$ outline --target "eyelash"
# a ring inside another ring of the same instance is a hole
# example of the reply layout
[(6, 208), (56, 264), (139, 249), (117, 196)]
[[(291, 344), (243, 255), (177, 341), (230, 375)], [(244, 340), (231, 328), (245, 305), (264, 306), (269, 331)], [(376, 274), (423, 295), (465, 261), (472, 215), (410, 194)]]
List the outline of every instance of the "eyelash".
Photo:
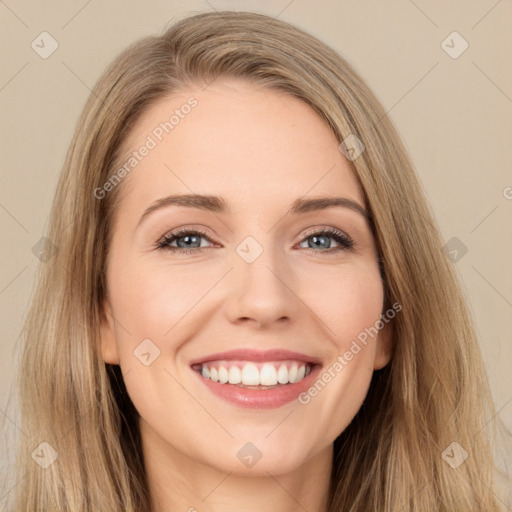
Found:
[[(174, 254), (178, 254), (182, 256), (192, 253), (199, 253), (208, 247), (200, 247), (191, 249), (187, 249), (175, 247), (171, 247), (169, 244), (177, 239), (187, 235), (198, 235), (205, 238), (210, 242), (212, 241), (205, 232), (200, 229), (192, 229), (184, 228), (167, 234), (159, 241), (155, 244), (157, 249), (161, 249), (166, 250)], [(303, 248), (306, 250), (311, 250), (315, 253), (325, 253), (330, 254), (342, 251), (347, 251), (354, 248), (356, 244), (349, 236), (333, 228), (325, 228), (306, 234), (300, 243), (314, 236), (321, 236), (328, 235), (337, 241), (340, 245), (339, 247), (316, 251), (312, 248)]]

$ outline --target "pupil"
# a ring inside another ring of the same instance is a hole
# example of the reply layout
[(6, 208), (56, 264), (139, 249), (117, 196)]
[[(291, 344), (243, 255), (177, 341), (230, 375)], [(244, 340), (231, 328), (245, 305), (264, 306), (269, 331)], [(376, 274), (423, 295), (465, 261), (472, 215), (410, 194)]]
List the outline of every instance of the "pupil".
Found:
[[(190, 247), (190, 243), (188, 243), (194, 240), (192, 239), (196, 239), (196, 243), (198, 236), (196, 235), (191, 235), (193, 236), (186, 235), (188, 236), (183, 236), (179, 238), (178, 237), (177, 245), (180, 247)], [(185, 242), (180, 243), (180, 240), (182, 240)]]
[[(320, 236), (314, 236), (312, 237), (314, 246), (317, 247), (325, 247), (329, 248), (330, 244), (330, 242), (328, 242), (329, 238), (324, 235)], [(326, 243), (319, 242), (319, 240), (321, 240), (323, 239)]]

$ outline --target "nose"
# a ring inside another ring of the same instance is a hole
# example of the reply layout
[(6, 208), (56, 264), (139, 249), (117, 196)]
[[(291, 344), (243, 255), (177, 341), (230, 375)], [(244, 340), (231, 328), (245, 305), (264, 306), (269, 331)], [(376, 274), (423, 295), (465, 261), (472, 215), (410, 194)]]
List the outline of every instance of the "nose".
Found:
[(234, 269), (230, 274), (230, 280), (227, 293), (226, 313), (230, 321), (237, 324), (246, 323), (262, 329), (270, 327), (275, 324), (288, 324), (297, 319), (300, 307), (300, 300), (295, 289), (296, 285), (292, 270), (285, 260), (274, 250), (265, 247), (262, 253), (257, 257), (255, 261), (249, 262), (235, 253), (233, 260)]

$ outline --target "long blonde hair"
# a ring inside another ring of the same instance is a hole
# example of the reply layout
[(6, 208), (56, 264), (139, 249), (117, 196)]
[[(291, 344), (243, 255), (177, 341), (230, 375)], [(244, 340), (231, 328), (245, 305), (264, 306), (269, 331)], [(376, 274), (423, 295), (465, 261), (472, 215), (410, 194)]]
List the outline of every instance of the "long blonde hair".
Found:
[[(24, 344), (19, 377), (21, 428), (27, 435), (20, 438), (18, 465), (19, 484), (13, 491), (15, 511), (142, 511), (151, 509), (138, 427), (138, 414), (128, 396), (118, 367), (105, 364), (99, 350), (99, 327), (106, 295), (105, 262), (112, 234), (111, 229), (122, 183), (98, 201), (93, 192), (111, 178), (120, 162), (122, 146), (140, 115), (157, 100), (192, 84), (206, 85), (218, 77), (237, 76), (282, 91), (306, 101), (324, 120), (340, 142), (353, 133), (364, 143), (365, 151), (350, 163), (366, 198), (378, 249), (388, 304), (399, 302), (403, 310), (394, 318), (394, 356), (385, 368), (375, 371), (367, 397), (355, 418), (335, 441), (329, 512), (502, 511), (494, 490), (494, 438), (495, 412), (472, 323), (450, 261), (445, 257), (439, 232), (415, 175), (411, 162), (389, 117), (366, 84), (343, 58), (316, 38), (289, 24), (256, 13), (224, 11), (194, 15), (178, 22), (160, 36), (147, 37), (131, 45), (114, 60), (97, 83), (81, 115), (60, 176), (46, 237), (56, 246), (56, 253), (41, 266), (33, 301), (23, 331)], [(450, 447), (467, 451), (467, 459), (455, 469), (442, 454)], [(47, 459), (57, 457), (45, 470), (31, 454), (37, 447)]]

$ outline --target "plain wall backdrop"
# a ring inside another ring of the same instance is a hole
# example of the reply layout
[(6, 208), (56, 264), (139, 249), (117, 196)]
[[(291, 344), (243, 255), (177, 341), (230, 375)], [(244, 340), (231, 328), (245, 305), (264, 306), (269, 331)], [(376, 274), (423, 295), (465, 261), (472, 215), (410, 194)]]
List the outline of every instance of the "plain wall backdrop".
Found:
[(39, 259), (32, 250), (45, 232), (56, 184), (77, 119), (96, 80), (116, 55), (137, 38), (161, 32), (174, 21), (198, 12), (228, 9), (258, 11), (295, 24), (323, 40), (344, 56), (370, 85), (396, 125), (413, 160), (448, 247), (447, 256), (453, 259), (474, 316), (497, 411), (508, 427), (512, 429), (512, 274), (510, 267), (512, 260), (512, 70), (509, 59), (512, 54), (512, 3), (508, 1), (443, 1), (397, 0), (388, 2), (351, 0), (220, 1), (216, 0), (132, 2), (89, 0), (81, 2), (1, 0), (0, 5), (0, 39), (3, 63), (0, 70), (1, 148), (0, 211), (0, 309), (1, 313), (0, 376), (0, 426), (16, 431), (16, 408), (12, 397), (20, 329), (26, 314)]

